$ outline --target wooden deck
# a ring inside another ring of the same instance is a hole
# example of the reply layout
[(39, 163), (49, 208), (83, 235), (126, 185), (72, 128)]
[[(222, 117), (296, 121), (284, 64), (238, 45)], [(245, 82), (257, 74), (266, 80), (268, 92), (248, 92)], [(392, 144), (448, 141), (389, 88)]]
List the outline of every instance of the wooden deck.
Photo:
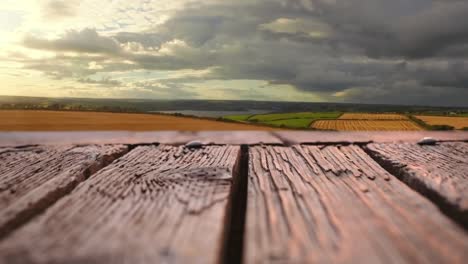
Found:
[[(465, 263), (468, 258), (468, 132), (292, 132), (108, 132), (0, 133), (0, 263)], [(434, 145), (417, 145), (417, 141), (427, 135), (439, 141)], [(185, 144), (195, 140), (201, 142), (202, 146)]]

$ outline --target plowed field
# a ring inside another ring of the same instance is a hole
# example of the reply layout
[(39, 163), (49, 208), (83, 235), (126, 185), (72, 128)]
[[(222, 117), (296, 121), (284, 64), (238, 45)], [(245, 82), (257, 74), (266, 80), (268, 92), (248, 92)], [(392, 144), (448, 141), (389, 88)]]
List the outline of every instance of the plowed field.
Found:
[(379, 120), (318, 120), (311, 125), (312, 128), (326, 130), (351, 131), (405, 131), (424, 130), (414, 123), (410, 121), (406, 120), (391, 120), (387, 121)]
[(453, 127), (457, 129), (461, 129), (465, 127), (468, 127), (468, 117), (456, 117), (436, 116), (417, 116), (415, 117), (430, 125), (448, 125)]
[(348, 119), (369, 120), (406, 120), (407, 118), (408, 117), (398, 114), (381, 114), (361, 113), (345, 113), (338, 119)]

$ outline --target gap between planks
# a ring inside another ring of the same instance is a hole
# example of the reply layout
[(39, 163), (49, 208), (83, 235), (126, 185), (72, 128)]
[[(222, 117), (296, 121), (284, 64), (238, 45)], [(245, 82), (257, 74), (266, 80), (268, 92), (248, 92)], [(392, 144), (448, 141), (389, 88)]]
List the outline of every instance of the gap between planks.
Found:
[(234, 264), (243, 263), (244, 239), (246, 215), (248, 181), (249, 159), (249, 145), (241, 145), (241, 149), (239, 153), (233, 175), (233, 181), (229, 198), (229, 201), (226, 213), (226, 219), (224, 228), (224, 241), (221, 250), (219, 263)]

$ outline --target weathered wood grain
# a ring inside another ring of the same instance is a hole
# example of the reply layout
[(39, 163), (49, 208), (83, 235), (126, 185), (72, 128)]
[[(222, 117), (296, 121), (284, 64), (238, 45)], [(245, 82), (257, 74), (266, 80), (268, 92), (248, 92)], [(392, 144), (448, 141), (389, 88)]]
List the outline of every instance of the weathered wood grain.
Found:
[(150, 143), (173, 144), (184, 144), (195, 139), (196, 137), (194, 132), (163, 131), (147, 132), (113, 131), (82, 131), (72, 132), (69, 131), (65, 132), (0, 132), (0, 146), (34, 145), (40, 144), (43, 145), (54, 145), (87, 144), (141, 144)]
[(270, 132), (266, 131), (231, 131), (227, 132), (225, 131), (221, 132), (213, 131), (201, 131), (196, 134), (196, 139), (205, 142), (217, 144), (233, 144), (238, 145), (245, 144), (249, 145), (268, 144), (280, 144), (284, 143), (277, 137)]
[(372, 156), (387, 169), (396, 175), (411, 187), (429, 197), (435, 202), (449, 215), (468, 228), (468, 143), (461, 142), (439, 143), (433, 146), (427, 145), (422, 146), (408, 143), (404, 144), (370, 144), (367, 148)]
[(172, 145), (182, 145), (188, 142), (195, 140), (201, 141), (205, 143), (224, 144), (244, 144), (255, 145), (263, 143), (266, 144), (274, 144), (333, 143), (347, 142), (352, 143), (385, 142), (416, 142), (425, 137), (432, 137), (438, 140), (443, 141), (463, 140), (468, 141), (468, 132), (458, 131), (443, 132), (435, 131), (391, 132), (386, 131), (372, 132), (342, 132), (320, 131), (278, 131), (274, 132), (260, 131), (226, 131), (220, 132), (212, 131), (190, 132), (165, 131), (145, 132), (124, 132), (126, 131), (104, 132), (0, 132), (0, 146), (10, 146), (44, 144), (135, 144), (158, 143)]
[(437, 207), (388, 173), (369, 157), (358, 146), (296, 146), (292, 148), (280, 147), (255, 147), (250, 149), (249, 182), (245, 247), (245, 263), (465, 263), (468, 256), (468, 235), (457, 225), (438, 211)]
[(351, 131), (344, 132), (332, 131), (274, 131), (273, 134), (281, 138), (285, 143), (292, 144), (302, 144), (311, 143), (315, 144), (320, 143), (338, 143), (342, 142), (355, 143), (382, 142), (417, 142), (424, 137), (432, 137), (440, 141), (468, 140), (468, 132), (460, 131), (413, 131), (409, 132), (401, 131), (383, 131), (373, 132), (359, 131), (355, 132)]
[(100, 131), (96, 132), (4, 132), (0, 132), (0, 146), (7, 146), (47, 144), (57, 145), (60, 144), (138, 144), (157, 143), (171, 145), (181, 145), (194, 140), (200, 141), (206, 144), (210, 143), (215, 144), (259, 144), (263, 143), (268, 144), (280, 144), (283, 142), (268, 131), (227, 131), (223, 132), (215, 131), (202, 131), (198, 132), (180, 131), (129, 132), (123, 131), (105, 132)]
[(35, 146), (19, 148), (0, 148), (0, 237), (4, 236), (52, 204), (57, 200), (71, 191), (79, 183), (95, 172), (111, 162), (116, 158), (127, 152), (127, 147), (122, 145), (97, 146), (90, 145), (88, 146), (71, 146), (51, 147)]
[(189, 149), (182, 147), (156, 146), (139, 146), (81, 184), (68, 196), (59, 201), (45, 213), (17, 231), (0, 244), (0, 263), (212, 263), (218, 260), (222, 243), (225, 212), (236, 162), (239, 152), (239, 147), (229, 146), (209, 146), (198, 149)]

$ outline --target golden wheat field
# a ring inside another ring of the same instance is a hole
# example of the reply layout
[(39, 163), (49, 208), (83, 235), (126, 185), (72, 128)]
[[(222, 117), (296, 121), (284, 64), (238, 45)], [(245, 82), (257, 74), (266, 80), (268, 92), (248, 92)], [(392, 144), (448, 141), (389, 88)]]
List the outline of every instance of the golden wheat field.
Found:
[(0, 131), (90, 131), (113, 130), (142, 131), (165, 130), (185, 130), (189, 131), (212, 130), (274, 130), (274, 128), (262, 126), (257, 126), (248, 124), (230, 123), (202, 119), (178, 117), (165, 115), (147, 114), (112, 113), (90, 112), (48, 111), (2, 110), (0, 113)]
[(416, 124), (408, 120), (391, 120), (387, 121), (379, 120), (319, 120), (314, 122), (311, 127), (317, 129), (327, 130), (350, 131), (409, 131), (424, 130)]
[(350, 120), (348, 119), (359, 120), (406, 120), (407, 118), (408, 117), (398, 114), (382, 114), (362, 113), (345, 113), (338, 119)]
[(448, 125), (453, 127), (456, 129), (461, 129), (465, 127), (468, 127), (468, 117), (456, 117), (436, 116), (417, 116), (415, 117), (430, 125)]

